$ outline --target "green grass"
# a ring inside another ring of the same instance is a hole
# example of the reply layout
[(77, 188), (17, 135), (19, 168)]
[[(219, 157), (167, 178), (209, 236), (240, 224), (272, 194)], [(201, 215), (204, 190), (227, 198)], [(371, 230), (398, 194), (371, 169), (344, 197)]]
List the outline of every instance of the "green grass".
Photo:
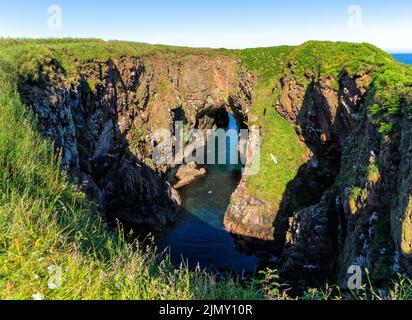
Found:
[(357, 290), (343, 290), (338, 287), (328, 287), (322, 290), (316, 289), (310, 289), (300, 298), (303, 300), (321, 300), (325, 301), (330, 300), (337, 300), (335, 301), (348, 300), (373, 301), (408, 300), (412, 300), (412, 281), (409, 279), (402, 276), (398, 276), (392, 282), (392, 287), (388, 290), (379, 290), (373, 286), (370, 280), (371, 276), (368, 270), (365, 270), (364, 277), (365, 282), (361, 289)]
[(316, 76), (338, 76), (343, 69), (353, 74), (362, 70), (375, 69), (378, 67), (394, 61), (393, 57), (373, 45), (367, 44), (359, 44), (340, 42), (325, 42), (309, 41), (300, 46), (292, 47), (287, 46), (249, 49), (243, 50), (240, 55), (245, 66), (250, 70), (254, 71), (261, 81), (265, 82), (269, 80), (276, 81), (283, 75), (284, 70), (291, 62), (295, 64), (295, 73), (302, 81), (305, 77), (305, 74), (312, 74)]
[(407, 106), (411, 106), (412, 96), (412, 67), (398, 63), (392, 63), (384, 66), (375, 77), (368, 97), (369, 113), (370, 117), (376, 121), (377, 125), (379, 125), (379, 132), (385, 135), (391, 134), (394, 130), (397, 122), (402, 116), (402, 109), (405, 104), (407, 108), (408, 117), (411, 118), (411, 109)]
[[(271, 206), (271, 210), (277, 211), (284, 195), (289, 182), (293, 180), (296, 176), (300, 167), (306, 163), (304, 156), (307, 149), (303, 144), (299, 142), (294, 129), (289, 123), (274, 111), (269, 98), (264, 88), (255, 92), (259, 98), (254, 103), (252, 111), (254, 115), (259, 115), (255, 124), (261, 128), (261, 133), (263, 137), (261, 145), (261, 150), (260, 169), (257, 175), (248, 177), (246, 184), (249, 190), (258, 198), (266, 202), (267, 205)], [(264, 116), (265, 107), (267, 110)]]
[(351, 192), (351, 198), (355, 199), (356, 200), (360, 197), (363, 191), (362, 188), (358, 187), (353, 187), (350, 192)]

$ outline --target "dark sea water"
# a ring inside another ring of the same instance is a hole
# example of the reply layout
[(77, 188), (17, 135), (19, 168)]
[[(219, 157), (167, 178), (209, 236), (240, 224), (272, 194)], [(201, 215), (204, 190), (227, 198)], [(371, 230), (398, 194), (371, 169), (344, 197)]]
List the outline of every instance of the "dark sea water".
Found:
[[(256, 270), (259, 260), (253, 256), (248, 256), (237, 249), (232, 235), (225, 231), (223, 224), (224, 216), (232, 194), (238, 185), (242, 175), (242, 166), (228, 164), (226, 165), (208, 165), (204, 166), (208, 172), (206, 176), (184, 188), (179, 190), (184, 202), (184, 208), (188, 211), (181, 220), (163, 234), (157, 237), (157, 245), (160, 250), (169, 250), (173, 264), (179, 265), (183, 260), (193, 269), (198, 265), (203, 268), (221, 271), (252, 272)], [(236, 121), (230, 115), (229, 129), (237, 129)], [(238, 147), (228, 145), (228, 149)]]
[(412, 54), (392, 54), (394, 58), (398, 61), (407, 64), (411, 64), (412, 66)]

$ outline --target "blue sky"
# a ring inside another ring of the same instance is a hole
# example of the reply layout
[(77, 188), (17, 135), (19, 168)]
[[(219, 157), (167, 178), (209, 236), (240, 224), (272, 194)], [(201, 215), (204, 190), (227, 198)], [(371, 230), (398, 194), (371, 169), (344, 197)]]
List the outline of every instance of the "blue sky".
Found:
[[(308, 40), (323, 40), (365, 42), (370, 42), (384, 49), (395, 52), (412, 51), (412, 0), (385, 1), (381, 0), (321, 0), (317, 1), (299, 0), (206, 0), (202, 1), (190, 0), (61, 0), (0, 0), (0, 37), (95, 37), (108, 40), (112, 39), (202, 47), (216, 47), (239, 48), (288, 44), (292, 45), (302, 43)], [(62, 28), (54, 31), (48, 27), (49, 14), (48, 7), (55, 4), (62, 8)], [(361, 19), (353, 13), (348, 13), (348, 8), (356, 4), (361, 10)], [(349, 21), (357, 21), (353, 23), (348, 25)]]

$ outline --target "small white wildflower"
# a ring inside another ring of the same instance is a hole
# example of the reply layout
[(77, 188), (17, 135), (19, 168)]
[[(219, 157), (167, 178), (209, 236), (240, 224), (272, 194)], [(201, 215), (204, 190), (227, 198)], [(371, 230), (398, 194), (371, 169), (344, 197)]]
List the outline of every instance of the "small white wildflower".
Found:
[(44, 295), (41, 293), (37, 293), (32, 295), (33, 300), (40, 301), (44, 299)]
[(35, 273), (34, 277), (36, 280), (40, 279), (40, 276), (36, 274)]
[(276, 165), (279, 163), (277, 158), (272, 154), (271, 153), (271, 157), (273, 161)]

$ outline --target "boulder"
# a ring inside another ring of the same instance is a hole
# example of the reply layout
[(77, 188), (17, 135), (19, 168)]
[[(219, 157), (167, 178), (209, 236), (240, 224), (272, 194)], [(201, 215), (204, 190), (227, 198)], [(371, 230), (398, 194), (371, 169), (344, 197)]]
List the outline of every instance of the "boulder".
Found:
[(192, 163), (186, 165), (182, 165), (179, 169), (176, 174), (176, 178), (179, 180), (174, 186), (175, 189), (179, 189), (190, 184), (195, 181), (201, 177), (205, 176), (207, 173), (206, 169), (202, 168), (199, 169), (196, 163), (192, 162)]

